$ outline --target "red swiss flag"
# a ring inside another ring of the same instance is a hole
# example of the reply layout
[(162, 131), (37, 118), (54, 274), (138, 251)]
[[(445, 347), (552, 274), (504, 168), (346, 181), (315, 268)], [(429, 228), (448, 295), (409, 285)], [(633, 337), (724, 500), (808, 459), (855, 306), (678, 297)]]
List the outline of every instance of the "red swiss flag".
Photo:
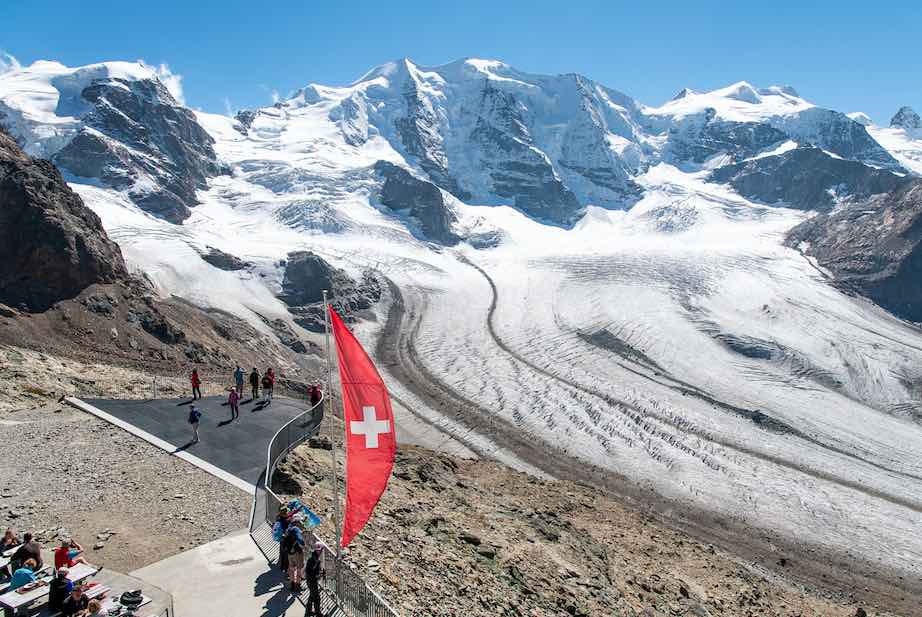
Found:
[(346, 435), (346, 502), (341, 543), (345, 548), (365, 525), (387, 485), (395, 457), (396, 445), (394, 418), (387, 390), (376, 368), (358, 341), (345, 325), (333, 308), (329, 306), (330, 318), (338, 355)]

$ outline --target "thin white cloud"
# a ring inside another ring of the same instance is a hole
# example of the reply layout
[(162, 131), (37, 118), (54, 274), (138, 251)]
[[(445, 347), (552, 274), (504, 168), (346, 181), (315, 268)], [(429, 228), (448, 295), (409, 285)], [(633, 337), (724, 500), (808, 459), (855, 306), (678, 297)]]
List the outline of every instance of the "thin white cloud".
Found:
[(21, 69), (21, 64), (14, 56), (4, 51), (0, 51), (0, 74)]
[(234, 117), (234, 112), (232, 104), (228, 97), (224, 97), (223, 102), (225, 110), (225, 114), (229, 117)]
[(183, 78), (181, 74), (173, 73), (167, 63), (161, 63), (156, 66), (148, 64), (143, 60), (137, 61), (144, 66), (148, 67), (157, 77), (170, 93), (181, 105), (185, 105), (185, 101), (183, 93), (182, 80)]
[(272, 103), (274, 104), (279, 102), (281, 100), (281, 96), (276, 88), (270, 88), (264, 84), (260, 84), (260, 88), (268, 93)]

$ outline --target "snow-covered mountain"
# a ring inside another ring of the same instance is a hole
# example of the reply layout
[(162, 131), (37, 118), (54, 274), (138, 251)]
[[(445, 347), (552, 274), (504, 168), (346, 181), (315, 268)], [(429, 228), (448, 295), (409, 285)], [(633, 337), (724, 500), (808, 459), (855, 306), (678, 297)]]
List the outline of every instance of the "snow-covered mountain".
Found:
[[(908, 119), (891, 128), (811, 104), (786, 85), (761, 88), (742, 82), (711, 92), (685, 91), (656, 108), (579, 75), (533, 76), (496, 61), (470, 59), (428, 68), (406, 59), (376, 67), (347, 87), (306, 86), (273, 106), (226, 116), (188, 111), (144, 65), (109, 63), (74, 69), (44, 62), (0, 75), (0, 121), (30, 153), (51, 158), (101, 220), (132, 268), (142, 270), (161, 292), (230, 312), (266, 332), (310, 339), (314, 308), (292, 282), (325, 260), (343, 270), (332, 277), (350, 289), (357, 330), (377, 358), (394, 395), (402, 437), (500, 459), (537, 473), (604, 478), (612, 472), (669, 500), (768, 530), (771, 534), (840, 549), (918, 575), (922, 544), (916, 531), (922, 507), (922, 337), (917, 328), (839, 285), (844, 281), (902, 316), (915, 315), (890, 299), (917, 274), (921, 146)], [(202, 255), (219, 255), (235, 267), (220, 269)]]

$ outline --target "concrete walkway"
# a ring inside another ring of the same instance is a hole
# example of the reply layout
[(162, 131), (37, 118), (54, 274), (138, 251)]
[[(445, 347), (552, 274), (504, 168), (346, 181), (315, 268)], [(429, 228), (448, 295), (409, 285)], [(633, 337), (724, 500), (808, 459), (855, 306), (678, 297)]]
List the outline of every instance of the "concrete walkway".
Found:
[(176, 617), (196, 617), (210, 615), (225, 617), (304, 617), (304, 607), (286, 590), (283, 577), (277, 569), (271, 569), (245, 529), (233, 534), (135, 571), (132, 575), (156, 585), (172, 595)]

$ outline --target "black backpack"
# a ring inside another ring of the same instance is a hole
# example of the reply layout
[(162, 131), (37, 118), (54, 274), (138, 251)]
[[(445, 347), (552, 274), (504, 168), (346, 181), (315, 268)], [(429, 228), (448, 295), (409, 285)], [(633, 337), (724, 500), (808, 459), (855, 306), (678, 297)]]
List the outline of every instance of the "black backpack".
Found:
[(188, 420), (190, 424), (198, 423), (201, 417), (201, 412), (196, 409), (190, 410)]

